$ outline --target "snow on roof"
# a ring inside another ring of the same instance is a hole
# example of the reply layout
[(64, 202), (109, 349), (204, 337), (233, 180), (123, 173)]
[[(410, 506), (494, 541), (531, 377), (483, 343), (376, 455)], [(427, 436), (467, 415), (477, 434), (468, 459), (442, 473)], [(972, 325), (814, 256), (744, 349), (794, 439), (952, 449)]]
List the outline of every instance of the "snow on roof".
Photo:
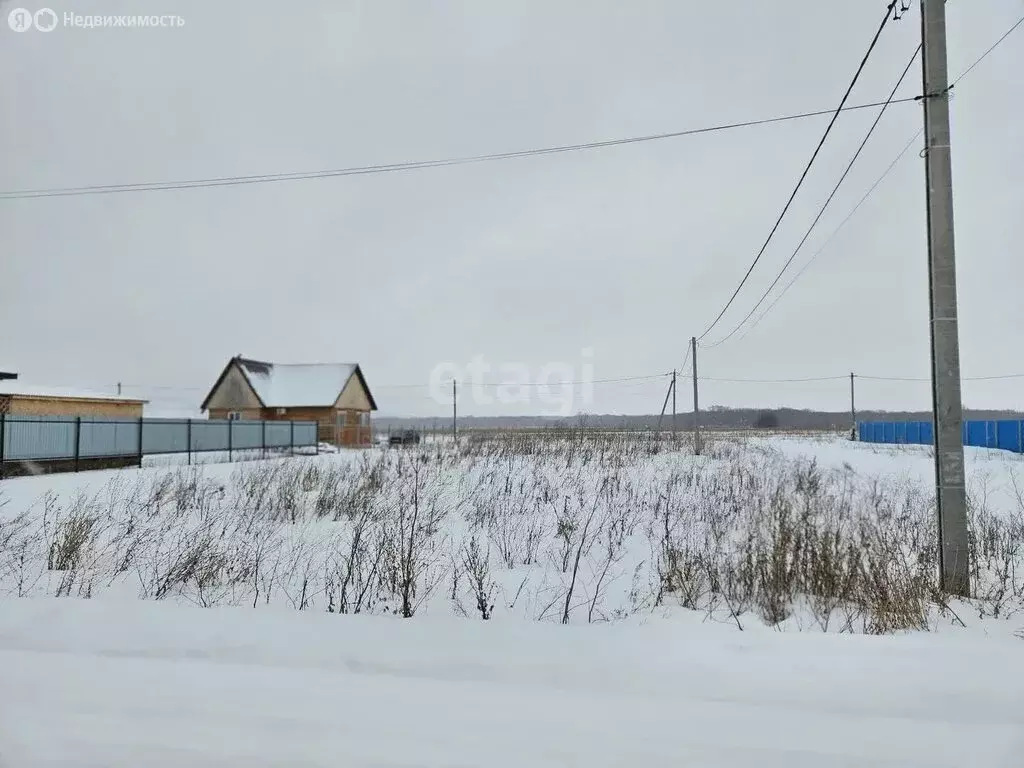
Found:
[(266, 407), (326, 407), (334, 404), (357, 366), (351, 363), (333, 364), (272, 364), (240, 359), (239, 363), (255, 392)]
[(0, 395), (13, 395), (18, 396), (63, 399), (77, 399), (106, 400), (137, 403), (146, 401), (142, 399), (107, 393), (48, 386), (27, 384), (16, 380), (4, 381), (0, 380)]

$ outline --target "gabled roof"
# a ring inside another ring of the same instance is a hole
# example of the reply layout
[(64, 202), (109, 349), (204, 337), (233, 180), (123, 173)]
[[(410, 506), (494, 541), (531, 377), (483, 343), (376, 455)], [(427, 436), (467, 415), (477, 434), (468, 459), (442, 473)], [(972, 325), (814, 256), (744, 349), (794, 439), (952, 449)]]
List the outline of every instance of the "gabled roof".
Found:
[(332, 405), (338, 398), (355, 369), (355, 364), (299, 364), (283, 365), (240, 359), (238, 363), (257, 396), (268, 407), (311, 407)]
[(22, 383), (16, 380), (0, 381), (0, 396), (9, 396), (33, 398), (69, 400), (98, 400), (137, 404), (149, 402), (142, 399), (86, 390), (81, 390), (35, 385)]
[(352, 376), (357, 376), (369, 400), (372, 410), (378, 409), (358, 364), (350, 363), (326, 364), (278, 364), (244, 358), (237, 356), (230, 361), (202, 404), (202, 409), (206, 410), (209, 401), (232, 365), (236, 365), (243, 374), (256, 396), (265, 408), (292, 407), (329, 407), (334, 405)]

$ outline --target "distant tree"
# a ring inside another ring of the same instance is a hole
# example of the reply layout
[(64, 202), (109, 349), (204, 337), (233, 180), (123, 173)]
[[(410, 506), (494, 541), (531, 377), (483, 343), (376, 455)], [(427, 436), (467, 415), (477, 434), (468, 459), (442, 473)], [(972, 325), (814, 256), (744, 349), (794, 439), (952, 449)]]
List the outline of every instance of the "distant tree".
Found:
[(777, 414), (772, 411), (761, 411), (758, 415), (753, 426), (757, 429), (777, 429), (779, 426), (779, 420)]

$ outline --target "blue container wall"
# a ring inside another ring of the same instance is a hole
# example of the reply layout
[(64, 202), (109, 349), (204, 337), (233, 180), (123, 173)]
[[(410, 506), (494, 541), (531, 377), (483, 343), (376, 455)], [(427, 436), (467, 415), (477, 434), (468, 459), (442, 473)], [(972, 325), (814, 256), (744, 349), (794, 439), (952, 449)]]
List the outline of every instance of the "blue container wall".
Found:
[[(1024, 420), (970, 420), (963, 423), (962, 434), (963, 444), (967, 446), (1006, 450), (1018, 453), (1024, 453)], [(858, 427), (858, 437), (861, 442), (892, 444), (909, 444), (932, 445), (934, 441), (934, 425), (930, 422), (859, 422)]]
[(996, 442), (996, 447), (1001, 449), (1020, 453), (1024, 453), (1024, 421), (1006, 420), (1001, 420), (996, 422), (997, 431)]

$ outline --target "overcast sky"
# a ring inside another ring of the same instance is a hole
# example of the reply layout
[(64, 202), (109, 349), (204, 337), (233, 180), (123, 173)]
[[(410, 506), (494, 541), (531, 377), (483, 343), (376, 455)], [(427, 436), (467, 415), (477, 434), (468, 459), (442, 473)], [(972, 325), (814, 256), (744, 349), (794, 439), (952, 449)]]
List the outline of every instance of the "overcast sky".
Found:
[[(232, 354), (283, 362), (360, 362), (383, 414), (444, 415), (426, 387), (436, 365), (465, 366), (478, 356), (493, 366), (524, 365), (530, 379), (611, 378), (660, 374), (682, 364), (690, 336), (701, 334), (728, 298), (767, 235), (828, 121), (828, 117), (589, 151), (399, 173), (206, 189), (0, 201), (0, 362), (34, 383), (113, 388), (117, 382), (165, 407), (194, 408)], [(13, 32), (0, 25), (0, 187), (1, 191), (312, 170), (491, 153), (671, 131), (835, 107), (880, 21), (884, 0), (818, 0), (491, 2), (180, 0), (137, 2), (52, 0), (56, 14), (180, 14), (184, 27)], [(874, 195), (754, 331), (700, 354), (701, 374), (713, 378), (779, 379), (861, 374), (900, 377), (928, 376), (927, 286), (923, 164), (916, 143)], [(1024, 209), (1024, 30), (1019, 30), (958, 86), (951, 104), (963, 376), (1024, 373), (1021, 213)], [(742, 319), (791, 253), (875, 116), (865, 110), (843, 116), (778, 236), (711, 342)], [(918, 104), (893, 106), (793, 270), (803, 265), (922, 125)], [(948, 5), (950, 71), (959, 74), (1024, 13), (1024, 0), (951, 0)], [(701, 404), (848, 408), (848, 381), (784, 384), (704, 382)], [(887, 27), (852, 101), (884, 100), (920, 38), (917, 2), (904, 20)], [(663, 379), (595, 384), (590, 403), (579, 389), (574, 407), (596, 412), (658, 412), (666, 389)], [(928, 407), (928, 384), (862, 381), (858, 398), (864, 407)], [(967, 406), (1024, 407), (1024, 380), (964, 383)], [(467, 398), (460, 407), (465, 414), (545, 411), (541, 401), (493, 406)], [(920, 66), (916, 64), (900, 95), (920, 94)], [(679, 410), (691, 407), (690, 385), (679, 387)], [(38, 3), (5, 1), (2, 16), (18, 5), (36, 11)]]

